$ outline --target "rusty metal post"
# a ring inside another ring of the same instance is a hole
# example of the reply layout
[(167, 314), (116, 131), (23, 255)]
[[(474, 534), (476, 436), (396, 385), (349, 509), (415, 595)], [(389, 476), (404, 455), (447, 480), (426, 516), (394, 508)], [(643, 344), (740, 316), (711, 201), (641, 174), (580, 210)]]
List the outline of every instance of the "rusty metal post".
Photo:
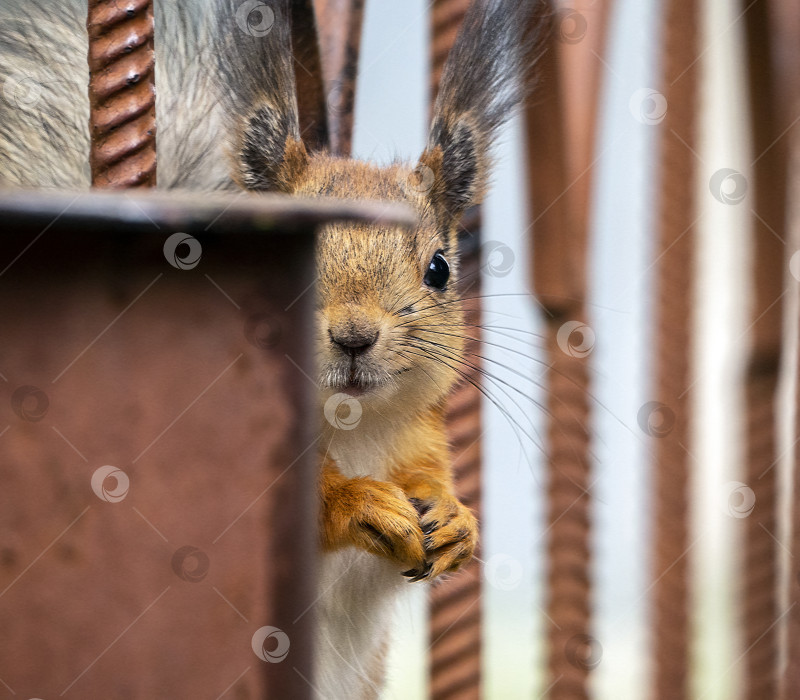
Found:
[(743, 697), (752, 700), (777, 696), (778, 686), (778, 647), (780, 611), (778, 601), (778, 546), (775, 539), (778, 533), (777, 470), (774, 465), (778, 455), (776, 440), (777, 409), (776, 405), (782, 338), (782, 301), (784, 296), (785, 236), (787, 149), (780, 109), (781, 105), (773, 62), (768, 0), (755, 0), (744, 14), (747, 44), (749, 100), (754, 161), (754, 196), (753, 219), (754, 241), (754, 303), (752, 308), (751, 345), (745, 380), (747, 417), (745, 481), (755, 496), (754, 509), (745, 522), (743, 605), (746, 684)]
[(89, 0), (88, 29), (90, 82), (89, 86), (91, 147), (90, 158), (93, 186), (102, 188), (153, 187), (156, 183), (156, 162), (155, 81), (153, 35), (154, 29), (152, 0)]
[(327, 106), (324, 89), (316, 17), (312, 0), (295, 0), (291, 5), (292, 37), (292, 47), (294, 59), (300, 133), (307, 149), (313, 151), (325, 148), (329, 145)]
[[(478, 559), (473, 559), (456, 575), (431, 589), (429, 597), (430, 613), (429, 631), (430, 649), (430, 696), (432, 700), (478, 700), (481, 696), (481, 612), (481, 566)], [(450, 398), (447, 418), (457, 493), (459, 497), (481, 520), (481, 393), (473, 384), (464, 381)], [(465, 352), (480, 354), (481, 285), (480, 276), (480, 208), (473, 208), (462, 220), (459, 247), (463, 282), (459, 292), (464, 298), (465, 321), (473, 332), (466, 332), (474, 339), (467, 341)], [(438, 90), (442, 69), (470, 3), (466, 0), (435, 0), (431, 6), (430, 105), (434, 104)], [(471, 382), (480, 383), (479, 357), (468, 354), (470, 366), (463, 369)]]
[[(0, 243), (0, 301), (4, 309), (0, 365), (0, 682), (8, 696), (82, 698), (232, 697), (304, 700), (311, 697), (317, 533), (316, 503), (317, 453), (312, 407), (315, 395), (311, 354), (314, 295), (307, 292), (313, 280), (314, 227), (325, 221), (341, 220), (410, 225), (414, 215), (394, 207), (299, 200), (267, 195), (245, 198), (169, 193), (11, 193), (0, 193), (0, 216), (7, 227)], [(35, 249), (19, 254), (39, 234)]]
[(688, 535), (690, 411), (690, 362), (692, 317), (693, 263), (695, 252), (695, 156), (691, 150), (696, 142), (698, 73), (698, 39), (700, 20), (697, 1), (668, 0), (665, 9), (662, 79), (667, 108), (661, 131), (660, 169), (661, 177), (655, 273), (657, 308), (655, 397), (664, 420), (665, 434), (655, 440), (655, 507), (653, 576), (654, 604), (654, 697), (660, 700), (684, 700), (688, 695), (689, 623)]
[[(431, 588), (429, 593), (430, 693), (432, 700), (478, 700), (481, 696), (481, 628), (482, 620), (480, 547), (475, 557), (455, 575)], [(449, 400), (447, 418), (456, 489), (459, 498), (481, 520), (481, 392), (470, 382), (481, 383), (479, 358), (468, 354), (469, 367), (462, 369), (468, 379), (457, 388)], [(479, 227), (480, 215), (477, 209), (463, 219), (464, 234), (460, 237), (461, 270), (462, 278), (460, 293), (465, 299), (463, 306), (469, 335), (474, 338), (466, 343), (467, 353), (480, 353), (479, 326), (481, 317)]]
[(346, 156), (351, 152), (356, 83), (364, 7), (364, 0), (314, 0), (319, 34), (323, 76), (328, 108), (327, 114), (330, 148), (333, 153)]
[(548, 577), (547, 588), (549, 697), (557, 700), (588, 698), (588, 676), (599, 661), (599, 642), (591, 635), (590, 532), (590, 406), (589, 351), (593, 340), (585, 306), (589, 217), (597, 106), (600, 82), (597, 55), (603, 55), (608, 3), (592, 8), (587, 3), (553, 15), (553, 33), (537, 69), (541, 75), (539, 86), (526, 110), (530, 202), (533, 219), (533, 278), (535, 293), (546, 314), (548, 371)]

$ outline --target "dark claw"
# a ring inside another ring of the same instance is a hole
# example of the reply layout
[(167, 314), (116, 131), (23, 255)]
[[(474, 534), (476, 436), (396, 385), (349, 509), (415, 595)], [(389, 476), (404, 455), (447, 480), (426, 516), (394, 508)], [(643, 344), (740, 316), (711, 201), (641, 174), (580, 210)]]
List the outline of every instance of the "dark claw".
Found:
[(384, 548), (387, 553), (392, 554), (394, 553), (394, 548), (390, 539), (369, 523), (361, 523), (362, 527), (369, 532), (378, 545)]
[(413, 569), (405, 572), (403, 572), (403, 576), (408, 577), (410, 582), (417, 582), (427, 577), (431, 570), (433, 566), (433, 562), (426, 562), (424, 569), (421, 571), (417, 569)]
[(439, 523), (435, 522), (432, 522), (425, 525), (422, 529), (423, 535), (428, 535), (432, 534), (435, 530), (439, 528)]
[(432, 504), (421, 499), (411, 497), (409, 501), (417, 512), (419, 517), (423, 517), (431, 508)]

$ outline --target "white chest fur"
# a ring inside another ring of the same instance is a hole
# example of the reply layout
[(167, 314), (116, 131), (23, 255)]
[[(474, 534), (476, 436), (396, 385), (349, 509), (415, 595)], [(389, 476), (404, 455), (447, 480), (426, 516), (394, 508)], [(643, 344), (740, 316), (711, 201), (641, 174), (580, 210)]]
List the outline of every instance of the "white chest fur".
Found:
[(349, 548), (323, 555), (319, 583), (320, 596), (317, 608), (318, 630), (316, 642), (316, 687), (318, 700), (365, 700), (379, 697), (384, 673), (385, 656), (389, 645), (396, 605), (400, 595), (409, 585), (398, 572), (396, 565), (355, 548)]
[[(379, 698), (385, 670), (385, 658), (391, 639), (395, 609), (400, 596), (409, 586), (397, 565), (357, 548), (351, 547), (322, 555), (317, 609), (318, 631), (316, 642), (316, 688), (318, 700), (370, 700)], [(393, 429), (365, 420), (353, 432), (337, 431), (330, 436), (328, 450), (343, 475), (349, 478), (365, 476), (384, 481), (388, 475)]]

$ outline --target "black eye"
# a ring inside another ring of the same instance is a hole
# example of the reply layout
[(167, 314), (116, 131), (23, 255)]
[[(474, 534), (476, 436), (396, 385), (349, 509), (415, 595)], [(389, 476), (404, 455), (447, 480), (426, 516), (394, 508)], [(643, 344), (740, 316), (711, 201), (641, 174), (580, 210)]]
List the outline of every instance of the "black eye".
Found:
[(438, 290), (444, 290), (448, 281), (450, 274), (450, 269), (448, 264), (441, 251), (437, 251), (432, 258), (424, 277), (424, 283), (428, 286)]

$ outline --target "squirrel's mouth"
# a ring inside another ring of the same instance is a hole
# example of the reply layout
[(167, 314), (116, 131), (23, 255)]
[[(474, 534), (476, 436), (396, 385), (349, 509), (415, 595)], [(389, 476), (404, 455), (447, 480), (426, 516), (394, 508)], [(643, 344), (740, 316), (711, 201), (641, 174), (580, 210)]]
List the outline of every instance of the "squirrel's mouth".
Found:
[(321, 386), (356, 397), (360, 397), (391, 382), (406, 372), (410, 371), (410, 368), (401, 368), (393, 372), (388, 372), (369, 367), (364, 367), (357, 363), (352, 363), (347, 366), (329, 367), (324, 371), (321, 377)]

